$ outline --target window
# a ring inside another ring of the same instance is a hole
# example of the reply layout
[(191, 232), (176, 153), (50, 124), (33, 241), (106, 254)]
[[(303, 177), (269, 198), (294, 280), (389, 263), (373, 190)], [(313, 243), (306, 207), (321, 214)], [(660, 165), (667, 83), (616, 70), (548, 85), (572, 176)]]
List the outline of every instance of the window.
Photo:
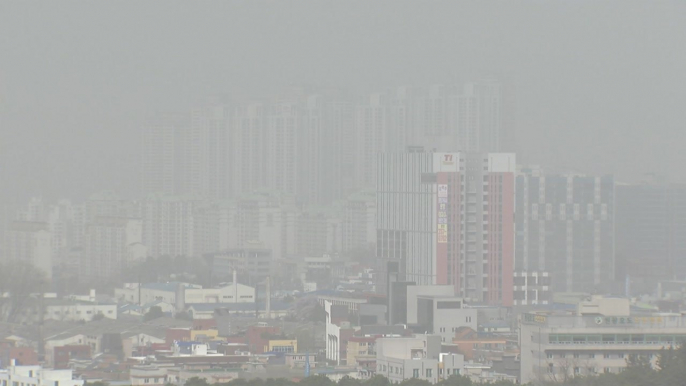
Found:
[(413, 369), (413, 378), (419, 378), (419, 369)]
[(553, 373), (554, 369), (553, 365), (554, 364), (550, 363), (548, 365), (548, 373)]
[(604, 373), (608, 374), (611, 373), (611, 369), (609, 367), (605, 367), (604, 369)]
[(553, 354), (549, 353), (548, 352), (547, 357), (548, 359), (552, 359), (553, 358)]
[(426, 369), (426, 377), (428, 378), (432, 377), (432, 369)]
[(579, 375), (580, 373), (580, 367), (574, 367), (574, 373), (575, 375)]

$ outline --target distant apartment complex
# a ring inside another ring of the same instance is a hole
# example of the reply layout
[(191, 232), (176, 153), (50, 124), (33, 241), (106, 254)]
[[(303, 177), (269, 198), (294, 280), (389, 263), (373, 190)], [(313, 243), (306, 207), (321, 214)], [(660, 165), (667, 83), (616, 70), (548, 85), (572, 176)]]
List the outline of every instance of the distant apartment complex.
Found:
[[(515, 253), (516, 271), (544, 276), (549, 274), (549, 285), (555, 292), (606, 290), (615, 277), (615, 184), (612, 176), (597, 177), (571, 174), (546, 174), (537, 169), (522, 169), (516, 179), (516, 232)], [(524, 300), (521, 293), (516, 300)]]
[(617, 184), (617, 213), (616, 217), (617, 231), (617, 267), (622, 280), (628, 274), (633, 287), (640, 291), (652, 291), (659, 280), (684, 280), (686, 267), (686, 239), (683, 235), (686, 225), (686, 185), (655, 181), (638, 184)]
[(508, 133), (502, 117), (511, 113), (503, 93), (503, 86), (495, 80), (480, 80), (462, 85), (434, 85), (425, 88), (399, 87), (373, 93), (357, 98), (346, 96), (341, 90), (296, 88), (275, 99), (230, 103), (214, 98), (184, 114), (166, 114), (151, 118), (142, 126), (141, 185), (143, 193), (163, 193), (169, 195), (196, 195), (210, 199), (223, 199), (263, 189), (267, 189), (293, 195), (305, 204), (329, 204), (362, 189), (373, 189), (376, 181), (376, 153), (400, 151), (412, 143), (430, 145), (440, 142), (457, 151), (477, 152), (500, 151), (507, 147)]

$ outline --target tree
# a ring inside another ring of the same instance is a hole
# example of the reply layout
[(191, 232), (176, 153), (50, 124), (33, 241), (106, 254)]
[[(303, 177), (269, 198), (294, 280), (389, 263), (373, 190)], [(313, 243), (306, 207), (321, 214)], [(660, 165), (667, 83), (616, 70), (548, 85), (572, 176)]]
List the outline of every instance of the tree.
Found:
[(104, 314), (102, 312), (98, 312), (97, 314), (93, 316), (92, 321), (97, 321), (101, 320), (105, 318)]
[(179, 320), (183, 320), (192, 321), (193, 319), (189, 312), (185, 311), (180, 312), (176, 313), (175, 318)]
[(206, 379), (197, 377), (193, 377), (189, 379), (188, 379), (184, 385), (185, 386), (209, 386), (209, 384)]
[(86, 386), (109, 386), (109, 383), (102, 381), (95, 381), (91, 382), (87, 381), (83, 384)]
[(352, 378), (352, 377), (346, 375), (338, 382), (338, 386), (361, 386), (362, 384), (360, 380)]
[(404, 380), (399, 384), (402, 386), (431, 386), (430, 382), (426, 380), (415, 378), (411, 378)]
[(470, 378), (459, 375), (455, 374), (457, 375), (452, 375), (447, 378), (446, 380), (442, 380), (439, 384), (441, 386), (472, 386), (472, 382)]
[(0, 311), (1, 319), (7, 322), (14, 323), (18, 321), (20, 315), (27, 310), (32, 303), (38, 303), (32, 299), (32, 294), (37, 294), (42, 295), (45, 290), (47, 280), (44, 272), (33, 265), (22, 261), (11, 261), (4, 263), (0, 263)]
[(144, 321), (150, 321), (164, 316), (165, 315), (160, 306), (151, 306), (149, 310), (144, 316)]
[(314, 328), (309, 329), (301, 329), (296, 332), (296, 337), (298, 345), (299, 351), (302, 352), (314, 350), (315, 348)]
[(330, 379), (324, 375), (315, 375), (313, 376), (307, 377), (301, 380), (300, 383), (301, 386), (333, 386), (334, 382)]
[(385, 377), (381, 375), (375, 375), (369, 379), (364, 382), (364, 386), (390, 386), (390, 381)]

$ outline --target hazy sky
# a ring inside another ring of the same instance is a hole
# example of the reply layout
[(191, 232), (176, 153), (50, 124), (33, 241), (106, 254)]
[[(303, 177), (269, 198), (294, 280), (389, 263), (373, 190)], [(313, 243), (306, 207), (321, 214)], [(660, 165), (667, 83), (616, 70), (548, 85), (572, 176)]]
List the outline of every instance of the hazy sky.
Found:
[(107, 187), (132, 195), (138, 188), (139, 125), (149, 112), (184, 110), (206, 94), (270, 94), (299, 83), (373, 90), (390, 85), (439, 83), (494, 74), (511, 78), (516, 86), (519, 157), (522, 161), (592, 173), (615, 173), (623, 180), (636, 180), (645, 172), (660, 172), (686, 182), (686, 70), (686, 1), (509, 1), (505, 2), (373, 1), (218, 1), (188, 2), (158, 1), (0, 1), (0, 155), (3, 196), (24, 202), (31, 195), (82, 197)]

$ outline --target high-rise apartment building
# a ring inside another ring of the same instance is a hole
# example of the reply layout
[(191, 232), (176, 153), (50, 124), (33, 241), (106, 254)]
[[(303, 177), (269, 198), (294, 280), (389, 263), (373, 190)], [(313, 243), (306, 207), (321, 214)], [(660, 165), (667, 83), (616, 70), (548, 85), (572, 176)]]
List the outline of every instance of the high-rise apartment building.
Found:
[(80, 280), (87, 282), (112, 278), (116, 278), (128, 267), (147, 258), (147, 249), (142, 243), (143, 224), (141, 219), (109, 216), (100, 216), (88, 224), (86, 229), (84, 250), (79, 265), (79, 272)]
[(210, 199), (223, 199), (231, 197), (234, 192), (234, 170), (231, 158), (234, 148), (233, 126), (231, 124), (231, 111), (229, 107), (218, 103), (214, 103), (192, 109), (189, 137), (184, 137), (183, 148), (185, 164), (182, 165), (184, 181), (187, 186), (175, 194), (191, 194)]
[(367, 101), (358, 105), (356, 111), (355, 131), (357, 160), (356, 173), (357, 185), (363, 187), (373, 187), (375, 183), (376, 165), (376, 155), (385, 151), (386, 137), (388, 128), (386, 95), (381, 93), (376, 93), (369, 96)]
[(599, 177), (570, 174), (546, 174), (537, 169), (528, 168), (521, 170), (517, 177), (516, 190), (516, 248), (515, 252), (516, 272), (548, 272), (552, 288), (555, 292), (584, 292), (594, 290), (609, 290), (614, 279), (615, 255), (615, 214), (615, 184), (612, 176)]
[(141, 190), (143, 194), (155, 193), (176, 194), (182, 190), (183, 175), (181, 171), (185, 162), (182, 151), (183, 141), (183, 132), (188, 129), (188, 121), (183, 115), (175, 114), (165, 114), (150, 120), (142, 127), (141, 160), (140, 178), (141, 184)]
[(363, 191), (352, 195), (343, 203), (342, 212), (342, 250), (346, 251), (366, 249), (375, 244), (376, 240), (376, 193), (373, 191)]
[(474, 82), (470, 82), (460, 87), (452, 85), (433, 85), (419, 95), (415, 96), (412, 114), (414, 118), (416, 131), (414, 135), (416, 143), (421, 143), (430, 148), (441, 148), (447, 145), (462, 152), (494, 152), (503, 151), (505, 134), (504, 130), (502, 101), (503, 97), (500, 83), (493, 80), (481, 80)]
[(659, 280), (674, 279), (683, 280), (686, 276), (686, 237), (683, 236), (686, 231), (686, 185), (654, 181), (638, 184), (618, 184), (616, 188), (616, 240), (618, 277), (624, 279), (625, 275), (629, 275), (631, 288), (638, 291), (652, 291)]
[(167, 196), (150, 194), (141, 204), (141, 217), (143, 221), (143, 244), (147, 247), (148, 255), (152, 257), (167, 256), (194, 256), (194, 244), (195, 226), (194, 209), (203, 201), (194, 197)]
[[(378, 159), (377, 180), (377, 255), (382, 271), (389, 261), (399, 262), (401, 281), (411, 281), (420, 285), (435, 284), (452, 284), (459, 295), (476, 301), (494, 304), (511, 305), (514, 250), (514, 184), (515, 158), (514, 154), (482, 153), (471, 154), (426, 152), (417, 148), (409, 148), (408, 152), (380, 154)], [(382, 282), (377, 288), (387, 288)]]
[(49, 230), (49, 226), (47, 222), (27, 221), (14, 221), (9, 224), (6, 236), (6, 242), (5, 261), (18, 261), (31, 264), (43, 272), (49, 281), (52, 277), (54, 260), (52, 244), (52, 234)]
[(234, 164), (231, 158), (235, 141), (230, 108), (220, 103), (212, 103), (191, 109), (190, 115), (176, 114), (164, 114), (149, 120), (142, 128), (141, 179), (141, 190), (143, 194), (158, 193), (169, 195), (178, 195), (191, 194), (212, 199), (220, 199), (230, 197), (234, 190)]

